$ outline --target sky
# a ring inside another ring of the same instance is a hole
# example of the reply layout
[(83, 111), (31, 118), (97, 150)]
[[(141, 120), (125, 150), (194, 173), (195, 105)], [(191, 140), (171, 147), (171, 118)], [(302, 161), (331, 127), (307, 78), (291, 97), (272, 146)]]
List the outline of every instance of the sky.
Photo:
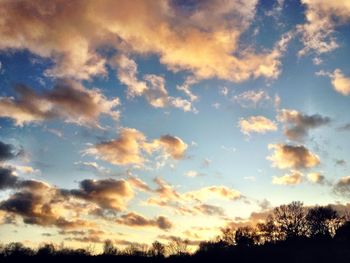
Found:
[(176, 238), (188, 239), (192, 246), (219, 235), (221, 227), (258, 222), (273, 207), (295, 201), (302, 201), (306, 206), (334, 204), (343, 207), (349, 206), (350, 192), (350, 97), (350, 0), (270, 0), (210, 0), (170, 0), (156, 1), (150, 0), (20, 1), (0, 0), (0, 234), (2, 243), (19, 241), (32, 247), (47, 242), (75, 247), (95, 246), (98, 250), (107, 238), (117, 245), (150, 244), (157, 239), (164, 244)]

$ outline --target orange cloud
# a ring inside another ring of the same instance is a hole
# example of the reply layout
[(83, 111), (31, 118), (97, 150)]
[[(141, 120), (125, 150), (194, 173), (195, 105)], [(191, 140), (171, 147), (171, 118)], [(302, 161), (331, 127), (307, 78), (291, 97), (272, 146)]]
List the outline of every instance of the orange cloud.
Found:
[(187, 100), (182, 98), (169, 96), (167, 90), (165, 86), (165, 80), (163, 77), (151, 74), (148, 74), (143, 77), (144, 80), (139, 80), (137, 76), (137, 65), (135, 61), (129, 58), (124, 55), (119, 55), (114, 59), (114, 63), (118, 69), (118, 77), (121, 82), (122, 83), (127, 86), (127, 97), (132, 98), (138, 96), (144, 96), (149, 104), (154, 107), (157, 108), (171, 107), (180, 108), (185, 112), (190, 111), (195, 111), (192, 106), (191, 102)]
[(37, 94), (34, 90), (26, 86), (16, 86), (17, 98), (9, 97), (0, 97), (0, 117), (5, 117), (13, 119), (16, 125), (21, 126), (27, 123), (38, 122), (55, 118), (62, 119), (66, 122), (73, 123), (80, 125), (91, 126), (98, 126), (98, 118), (102, 115), (106, 115), (111, 117), (116, 120), (119, 119), (119, 111), (114, 110), (120, 103), (118, 98), (109, 100), (97, 89), (87, 89), (79, 83), (74, 81), (62, 80), (56, 84), (52, 90), (45, 91), (41, 94)]
[(102, 208), (109, 209), (113, 209), (117, 211), (121, 211), (126, 209), (126, 205), (134, 196), (134, 192), (131, 186), (127, 181), (123, 180), (106, 179), (102, 180), (95, 180), (87, 179), (80, 182), (80, 189), (69, 190), (69, 195), (91, 202), (95, 203)]
[(305, 15), (306, 23), (302, 25), (298, 26), (298, 30), (301, 34), (301, 39), (305, 47), (299, 51), (299, 55), (304, 55), (310, 52), (314, 52), (317, 54), (327, 53), (339, 47), (334, 36), (334, 28), (338, 25), (350, 20), (350, 5), (348, 1), (338, 0), (331, 1), (315, 0), (302, 0), (301, 2), (305, 5), (306, 9)]
[(87, 149), (83, 152), (86, 154), (94, 155), (106, 161), (116, 165), (131, 165), (142, 166), (146, 161), (144, 154), (151, 154), (156, 151), (161, 151), (165, 154), (165, 158), (169, 156), (176, 160), (183, 158), (186, 150), (188, 146), (180, 138), (169, 135), (164, 135), (159, 138), (149, 142), (143, 133), (135, 129), (127, 128), (122, 128), (118, 139), (99, 143), (94, 146)]
[(301, 172), (294, 170), (293, 170), (288, 174), (283, 175), (285, 176), (278, 177), (274, 176), (272, 182), (273, 184), (284, 185), (295, 185), (300, 184), (303, 180), (303, 175)]
[(310, 168), (315, 166), (320, 163), (319, 157), (313, 153), (308, 150), (308, 149), (301, 145), (295, 145), (297, 146), (292, 145), (280, 144), (269, 144), (268, 148), (274, 150), (273, 154), (266, 158), (272, 162), (272, 166), (280, 169), (291, 168), (295, 169), (306, 168)]
[(325, 182), (325, 178), (321, 173), (317, 172), (312, 172), (307, 175), (308, 180), (312, 183), (319, 184), (324, 184)]
[(269, 131), (275, 131), (277, 130), (277, 126), (274, 122), (267, 118), (263, 116), (252, 116), (246, 119), (241, 118), (238, 123), (239, 126), (242, 133), (249, 135), (253, 132), (258, 133), (265, 133)]
[(46, 75), (58, 77), (70, 77), (78, 79), (88, 79), (92, 76), (107, 74), (106, 65), (108, 59), (97, 50), (102, 47), (111, 47), (119, 51), (140, 54), (154, 54), (159, 56), (160, 62), (173, 71), (186, 70), (190, 71), (199, 79), (216, 77), (234, 81), (242, 81), (252, 77), (276, 78), (280, 72), (280, 58), (284, 51), (285, 38), (275, 44), (272, 50), (259, 53), (249, 48), (243, 49), (239, 47), (240, 36), (248, 29), (254, 17), (257, 4), (257, 0), (227, 2), (220, 0), (205, 2), (198, 2), (197, 7), (189, 13), (179, 7), (175, 7), (171, 1), (125, 1), (102, 0), (97, 2), (92, 0), (67, 3), (57, 0), (48, 2), (43, 0), (39, 1), (13, 1), (5, 0), (0, 3), (0, 33), (2, 37), (0, 41), (0, 49), (5, 50), (11, 49), (22, 50), (27, 50), (42, 57), (49, 58), (55, 62), (53, 67), (45, 71)]
[(331, 76), (331, 82), (335, 90), (339, 93), (345, 96), (350, 95), (350, 78), (343, 75), (342, 71), (340, 69), (336, 69)]
[(143, 216), (133, 212), (129, 212), (129, 213), (123, 215), (118, 219), (116, 221), (117, 223), (122, 224), (129, 226), (135, 227), (157, 227), (163, 230), (168, 230), (172, 228), (173, 226), (172, 222), (166, 217), (162, 216), (157, 217), (153, 219), (148, 219)]
[(283, 109), (278, 113), (277, 119), (285, 124), (284, 133), (289, 139), (294, 140), (303, 140), (307, 136), (310, 129), (314, 129), (330, 123), (331, 119), (328, 117), (324, 117), (318, 114), (311, 115), (307, 115), (299, 112), (295, 110)]
[(215, 185), (202, 188), (192, 191), (181, 193), (177, 191), (169, 184), (160, 178), (156, 178), (155, 183), (159, 186), (154, 192), (158, 195), (148, 199), (146, 203), (149, 205), (154, 205), (170, 209), (174, 212), (183, 215), (195, 215), (200, 214), (218, 216), (222, 216), (226, 213), (222, 208), (211, 204), (203, 203), (210, 199), (221, 199), (235, 201), (241, 198), (242, 196), (239, 192), (233, 189), (229, 188), (225, 186), (217, 186)]

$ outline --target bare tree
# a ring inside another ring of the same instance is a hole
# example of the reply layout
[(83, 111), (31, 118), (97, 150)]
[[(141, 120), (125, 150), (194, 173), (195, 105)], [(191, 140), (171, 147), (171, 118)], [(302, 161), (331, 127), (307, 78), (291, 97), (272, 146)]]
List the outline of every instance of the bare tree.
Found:
[(282, 205), (277, 207), (273, 210), (273, 214), (271, 219), (274, 223), (278, 230), (281, 234), (281, 238), (290, 239), (299, 236), (305, 236), (307, 231), (306, 218), (305, 211), (304, 213), (303, 202), (295, 201), (287, 205)]
[(342, 221), (338, 214), (334, 209), (329, 206), (325, 207), (315, 206), (317, 207), (310, 208), (307, 213), (306, 218), (308, 226), (309, 235), (312, 237), (318, 237), (322, 236), (325, 237), (329, 237), (334, 236), (337, 229), (340, 225)]
[(257, 236), (255, 232), (254, 228), (250, 227), (251, 226), (248, 226), (244, 227), (239, 227), (235, 232), (235, 241), (236, 245), (241, 246), (251, 246), (255, 244), (257, 240)]
[(116, 255), (118, 252), (117, 248), (114, 246), (112, 241), (110, 240), (105, 240), (104, 243), (103, 250), (103, 254), (106, 255)]
[(222, 234), (221, 235), (219, 238), (223, 241), (229, 245), (234, 245), (235, 243), (235, 229), (231, 227), (225, 227), (227, 228), (222, 228), (221, 231)]
[(183, 240), (180, 238), (176, 238), (168, 244), (166, 250), (167, 250), (167, 254), (172, 255), (184, 255), (188, 254), (188, 240)]
[(152, 243), (151, 251), (150, 251), (152, 256), (156, 257), (160, 257), (164, 256), (165, 252), (165, 246), (161, 243), (158, 241), (156, 241)]

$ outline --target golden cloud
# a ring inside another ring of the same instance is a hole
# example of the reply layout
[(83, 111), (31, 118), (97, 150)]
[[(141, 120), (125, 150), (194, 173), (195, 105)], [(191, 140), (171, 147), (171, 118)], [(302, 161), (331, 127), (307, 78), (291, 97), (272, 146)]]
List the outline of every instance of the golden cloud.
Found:
[(331, 82), (335, 90), (339, 93), (345, 96), (346, 96), (350, 95), (350, 78), (346, 76), (345, 77), (340, 69), (336, 69), (331, 75), (330, 73), (331, 81)]
[(112, 209), (117, 211), (121, 211), (126, 209), (126, 205), (134, 196), (134, 192), (130, 184), (125, 180), (116, 180), (112, 179), (96, 180), (87, 179), (80, 182), (80, 189), (69, 190), (69, 195), (78, 198), (91, 202), (96, 203), (100, 207), (106, 209)]
[(330, 123), (331, 119), (328, 117), (324, 117), (318, 114), (311, 115), (307, 115), (302, 113), (295, 110), (283, 109), (279, 111), (277, 119), (285, 124), (284, 133), (289, 139), (294, 140), (303, 140), (307, 136), (310, 129), (314, 129)]
[(171, 211), (181, 215), (199, 215), (197, 214), (216, 216), (224, 216), (225, 212), (224, 209), (218, 206), (206, 203), (205, 201), (213, 199), (219, 199), (235, 201), (243, 197), (238, 191), (227, 187), (215, 185), (201, 188), (197, 190), (180, 193), (171, 185), (160, 178), (155, 178), (155, 182), (159, 187), (153, 191), (156, 195), (150, 198), (146, 202), (147, 205), (153, 205), (168, 209)]
[(129, 226), (136, 227), (157, 227), (163, 230), (168, 230), (173, 227), (172, 223), (168, 218), (163, 216), (159, 216), (153, 219), (149, 219), (145, 217), (134, 212), (130, 212), (128, 213), (123, 215), (118, 219), (116, 221), (117, 223), (122, 224)]
[(246, 119), (241, 118), (238, 123), (239, 126), (242, 133), (249, 135), (253, 132), (258, 133), (265, 133), (269, 131), (275, 131), (277, 130), (277, 126), (274, 122), (267, 118), (263, 116), (252, 116)]
[(333, 187), (333, 192), (338, 195), (344, 198), (346, 198), (350, 197), (350, 176), (344, 176), (337, 181)]
[(76, 81), (62, 80), (56, 84), (52, 90), (45, 91), (41, 94), (37, 94), (34, 90), (26, 86), (16, 86), (17, 98), (9, 97), (0, 97), (0, 117), (5, 117), (13, 119), (18, 126), (28, 123), (35, 122), (40, 122), (55, 118), (62, 119), (66, 122), (73, 123), (80, 125), (98, 126), (98, 118), (102, 115), (106, 115), (111, 117), (116, 120), (119, 119), (119, 111), (114, 110), (120, 103), (118, 98), (109, 100), (97, 89), (87, 89)]
[(316, 166), (320, 163), (319, 157), (313, 153), (308, 150), (307, 148), (302, 145), (275, 144), (269, 144), (268, 148), (274, 150), (273, 154), (266, 158), (272, 162), (272, 166), (280, 169), (291, 168), (295, 169), (306, 168), (310, 168)]
[(321, 173), (317, 172), (312, 172), (307, 175), (308, 180), (312, 183), (319, 184), (323, 184), (325, 182), (325, 178)]
[(294, 170), (293, 170), (288, 174), (286, 174), (280, 177), (278, 177), (274, 176), (272, 182), (273, 184), (284, 185), (295, 185), (300, 184), (303, 180), (303, 175), (301, 172)]
[(125, 1), (102, 0), (98, 2), (91, 0), (68, 3), (59, 0), (51, 1), (15, 1), (5, 0), (0, 3), (0, 33), (2, 37), (0, 41), (0, 49), (5, 50), (12, 49), (21, 50), (25, 49), (42, 57), (49, 58), (55, 62), (54, 66), (46, 71), (46, 75), (58, 77), (70, 77), (78, 79), (87, 79), (95, 75), (107, 74), (106, 66), (107, 58), (97, 50), (102, 47), (111, 47), (122, 52), (130, 52), (138, 54), (154, 54), (159, 56), (160, 62), (173, 71), (184, 70), (189, 70), (199, 79), (216, 77), (234, 81), (242, 81), (252, 77), (276, 78), (280, 72), (280, 58), (284, 50), (285, 38), (281, 39), (272, 50), (258, 53), (250, 48), (243, 49), (239, 47), (240, 36), (246, 31), (254, 18), (257, 0), (228, 2), (220, 0), (205, 2), (199, 2), (193, 11), (183, 10), (169, 1)]
[(299, 55), (304, 55), (311, 51), (320, 54), (329, 52), (339, 47), (334, 36), (334, 28), (338, 25), (350, 20), (350, 5), (348, 1), (338, 0), (331, 1), (317, 0), (302, 0), (301, 2), (306, 6), (306, 10), (305, 14), (306, 22), (305, 24), (298, 26), (298, 30), (301, 34), (301, 38), (304, 45), (303, 49), (299, 51)]
[(146, 161), (144, 154), (151, 154), (156, 151), (161, 151), (165, 154), (165, 158), (169, 156), (176, 160), (183, 158), (186, 150), (188, 146), (180, 138), (169, 135), (164, 135), (159, 138), (149, 142), (144, 134), (136, 129), (126, 128), (122, 128), (118, 139), (99, 143), (85, 150), (84, 153), (87, 154), (94, 155), (110, 163), (117, 165), (131, 165), (142, 166)]
[(234, 96), (234, 100), (240, 105), (245, 108), (255, 108), (259, 105), (263, 104), (263, 102), (266, 102), (271, 100), (270, 96), (268, 95), (266, 91), (262, 90), (256, 90), (258, 91), (251, 90), (249, 90), (237, 95)]
[(195, 111), (192, 106), (191, 102), (187, 100), (182, 98), (169, 96), (167, 90), (165, 86), (165, 80), (163, 77), (152, 74), (148, 74), (144, 76), (143, 80), (139, 80), (137, 76), (137, 65), (135, 61), (129, 58), (124, 55), (120, 55), (115, 58), (113, 62), (118, 69), (118, 77), (121, 82), (122, 83), (127, 86), (127, 97), (132, 98), (138, 96), (144, 96), (149, 104), (154, 107), (157, 108), (171, 107), (180, 108), (185, 112), (190, 111)]

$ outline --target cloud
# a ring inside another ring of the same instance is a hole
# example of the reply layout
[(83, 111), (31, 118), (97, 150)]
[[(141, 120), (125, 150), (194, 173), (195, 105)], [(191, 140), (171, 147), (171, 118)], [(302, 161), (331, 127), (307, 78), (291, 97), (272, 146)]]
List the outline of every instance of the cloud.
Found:
[(160, 229), (164, 230), (168, 230), (172, 228), (173, 226), (172, 222), (166, 217), (162, 216), (157, 217), (153, 219), (148, 219), (143, 216), (133, 212), (129, 212), (129, 213), (123, 215), (118, 219), (116, 221), (117, 223), (122, 224), (129, 226), (136, 227), (157, 227)]
[(11, 195), (9, 198), (0, 202), (0, 209), (9, 213), (21, 216), (25, 224), (34, 224), (44, 226), (56, 226), (62, 228), (67, 228), (82, 227), (87, 225), (87, 222), (82, 220), (68, 220), (63, 217), (63, 205), (67, 199), (61, 195), (58, 189), (54, 188), (43, 182), (32, 180), (27, 180), (19, 181), (18, 179), (16, 186), (14, 186), (20, 190)]
[(224, 86), (225, 87), (221, 87), (219, 90), (219, 94), (226, 97), (226, 95), (227, 97), (229, 93), (229, 89), (228, 88)]
[(79, 167), (77, 168), (83, 171), (91, 171), (95, 173), (97, 175), (103, 175), (103, 176), (107, 175), (111, 175), (112, 172), (108, 169), (102, 166), (95, 162), (86, 162), (78, 161), (80, 162), (76, 162), (73, 164)]
[(184, 215), (199, 215), (197, 214), (216, 216), (220, 216), (224, 215), (224, 211), (221, 207), (203, 202), (208, 200), (217, 199), (232, 201), (236, 201), (243, 197), (239, 192), (233, 189), (223, 186), (212, 185), (212, 186), (205, 187), (192, 191), (181, 193), (173, 189), (175, 188), (160, 178), (155, 178), (155, 183), (159, 186), (153, 191), (156, 195), (150, 198), (146, 202), (147, 205), (155, 205), (163, 208), (167, 208), (177, 214)]
[(331, 83), (335, 91), (345, 96), (346, 96), (350, 95), (350, 77), (345, 76), (341, 70), (339, 69), (335, 69), (333, 73), (325, 72), (322, 71), (317, 73), (319, 75), (325, 75), (331, 78)]
[[(150, 105), (156, 108), (161, 108), (170, 107), (181, 108), (184, 112), (190, 111), (194, 111), (191, 102), (181, 98), (169, 96), (167, 90), (165, 86), (165, 80), (163, 77), (152, 74), (148, 74), (144, 75), (144, 80), (139, 80), (137, 76), (138, 72), (137, 65), (135, 61), (129, 58), (124, 55), (118, 55), (114, 60), (115, 65), (118, 69), (118, 77), (121, 82), (122, 83), (127, 86), (127, 98), (133, 98), (139, 96), (144, 96)], [(187, 93), (190, 92), (186, 89)]]
[(0, 190), (6, 189), (8, 188), (12, 188), (16, 186), (18, 180), (17, 176), (14, 175), (12, 170), (8, 168), (0, 167)]
[(40, 122), (52, 119), (61, 119), (69, 123), (73, 123), (86, 126), (98, 126), (98, 120), (101, 115), (106, 115), (111, 117), (116, 120), (119, 119), (119, 111), (114, 110), (120, 103), (118, 98), (109, 100), (97, 89), (87, 89), (78, 82), (66, 80), (61, 80), (51, 90), (47, 90), (39, 94), (27, 86), (21, 85), (16, 87), (17, 98), (9, 97), (0, 97), (0, 117), (6, 117), (14, 120), (17, 126), (22, 126), (25, 124), (33, 122)]
[(268, 148), (274, 150), (273, 154), (266, 158), (272, 162), (272, 166), (281, 169), (289, 168), (296, 169), (301, 169), (310, 168), (316, 166), (320, 163), (319, 157), (313, 153), (308, 150), (305, 146), (301, 145), (276, 144), (275, 144), (269, 144)]
[(338, 128), (339, 131), (350, 131), (350, 123), (347, 123)]
[(324, 184), (325, 182), (325, 178), (321, 173), (317, 172), (312, 172), (307, 175), (308, 180), (312, 183), (319, 184)]
[(17, 156), (18, 155), (13, 152), (14, 148), (11, 144), (7, 144), (1, 141), (0, 142), (0, 162), (3, 161), (11, 159)]
[(336, 26), (346, 23), (350, 18), (350, 6), (347, 1), (337, 0), (332, 1), (314, 0), (302, 0), (301, 2), (305, 5), (306, 9), (305, 15), (306, 23), (298, 26), (298, 31), (301, 35), (301, 39), (304, 45), (303, 49), (299, 50), (299, 55), (304, 55), (310, 52), (315, 52), (317, 55), (333, 51), (335, 49), (339, 46), (334, 35), (334, 30)]
[(231, 189), (225, 186), (208, 186), (210, 187), (205, 187), (198, 190), (191, 191), (183, 194), (184, 199), (190, 199), (199, 201), (203, 201), (207, 200), (211, 198), (219, 198), (229, 200), (236, 200), (241, 198), (242, 196), (239, 192), (233, 189)]
[(314, 129), (328, 124), (332, 121), (329, 117), (324, 117), (318, 114), (311, 115), (307, 115), (299, 112), (295, 110), (283, 109), (278, 113), (277, 119), (281, 122), (285, 124), (284, 133), (290, 140), (294, 140), (301, 141), (307, 136), (310, 129)]
[(69, 190), (69, 195), (91, 202), (95, 203), (102, 208), (107, 209), (112, 209), (118, 211), (122, 211), (126, 209), (126, 205), (134, 196), (134, 192), (131, 186), (127, 181), (123, 180), (108, 179), (100, 180), (95, 180), (87, 179), (80, 182), (80, 188), (78, 189)]
[(130, 183), (133, 188), (146, 192), (150, 192), (152, 191), (151, 189), (145, 182), (138, 178), (131, 176), (127, 179), (128, 183)]
[(129, 128), (121, 128), (119, 138), (112, 140), (99, 143), (85, 150), (84, 153), (87, 154), (94, 155), (114, 165), (130, 165), (142, 166), (146, 161), (145, 154), (149, 155), (156, 151), (162, 151), (166, 159), (169, 156), (177, 160), (182, 159), (188, 146), (179, 137), (168, 135), (164, 135), (159, 138), (152, 141), (148, 141), (145, 135), (141, 132), (135, 129)]
[(261, 133), (263, 134), (269, 131), (275, 131), (277, 130), (277, 126), (274, 122), (267, 118), (263, 116), (252, 116), (246, 119), (240, 118), (238, 124), (242, 133), (246, 135), (251, 135), (249, 134), (253, 132), (257, 133)]
[(225, 212), (224, 209), (218, 206), (206, 204), (203, 204), (193, 207), (201, 213), (201, 214), (208, 215), (213, 216), (211, 215), (220, 216), (225, 216)]
[[(15, 191), (8, 198), (0, 202), (0, 210), (5, 211), (12, 215), (17, 215), (23, 218), (24, 223), (45, 226), (55, 226), (62, 229), (81, 227), (95, 227), (94, 222), (86, 220), (82, 215), (97, 215), (94, 211), (98, 210), (107, 212), (99, 215), (105, 215), (110, 211), (112, 213), (126, 210), (127, 204), (134, 196), (134, 192), (133, 185), (125, 180), (106, 179), (100, 180), (95, 180), (87, 179), (80, 182), (79, 188), (75, 189), (61, 189), (43, 182), (34, 180), (24, 180), (11, 175), (7, 170), (6, 173), (0, 173), (0, 188), (3, 189), (9, 188)], [(157, 222), (160, 227), (166, 228), (167, 221), (163, 218), (159, 216)]]
[(139, 131), (135, 129), (127, 128), (121, 128), (119, 138), (109, 141), (102, 142), (97, 144), (90, 148), (85, 151), (86, 154), (95, 155), (108, 162), (117, 165), (138, 164), (142, 164), (146, 161), (142, 155), (142, 152), (146, 144), (146, 137)]
[(185, 175), (185, 176), (190, 177), (197, 177), (202, 175), (204, 175), (198, 172), (193, 170), (190, 170), (186, 172)]
[(249, 47), (243, 47), (239, 45), (241, 36), (247, 31), (255, 16), (257, 0), (227, 2), (223, 0), (196, 2), (196, 7), (190, 10), (185, 9), (171, 1), (155, 2), (151, 0), (139, 2), (103, 0), (98, 2), (90, 0), (71, 3), (63, 3), (58, 0), (48, 2), (43, 0), (34, 2), (22, 1), (1, 1), (0, 10), (1, 24), (0, 33), (2, 37), (0, 43), (0, 50), (28, 50), (35, 54), (53, 61), (53, 66), (45, 71), (46, 75), (57, 77), (69, 77), (77, 79), (88, 79), (95, 75), (107, 75), (106, 65), (108, 58), (101, 49), (106, 47), (122, 52), (126, 52), (143, 55), (149, 54), (158, 56), (161, 63), (167, 66), (171, 71), (187, 70), (200, 79), (216, 77), (234, 81), (242, 81), (252, 77), (276, 78), (280, 72), (280, 59), (284, 51), (279, 42), (269, 51), (258, 52)]
[(338, 195), (344, 198), (349, 198), (350, 196), (350, 176), (346, 176), (341, 178), (340, 178), (333, 187), (333, 192)]
[(259, 90), (255, 91), (253, 90), (249, 90), (237, 95), (236, 94), (233, 98), (241, 107), (246, 108), (255, 108), (259, 106), (264, 105), (264, 103), (268, 102), (272, 99), (271, 98), (267, 93), (267, 92), (263, 90)]
[(303, 175), (301, 172), (294, 170), (293, 170), (288, 174), (283, 175), (285, 176), (278, 177), (274, 176), (272, 182), (273, 184), (282, 185), (295, 185), (300, 184), (303, 180)]
[(177, 159), (178, 160), (184, 158), (184, 155), (186, 150), (188, 146), (183, 140), (178, 137), (169, 135), (162, 135), (158, 141), (159, 144), (163, 146), (166, 153), (170, 155), (173, 159)]

